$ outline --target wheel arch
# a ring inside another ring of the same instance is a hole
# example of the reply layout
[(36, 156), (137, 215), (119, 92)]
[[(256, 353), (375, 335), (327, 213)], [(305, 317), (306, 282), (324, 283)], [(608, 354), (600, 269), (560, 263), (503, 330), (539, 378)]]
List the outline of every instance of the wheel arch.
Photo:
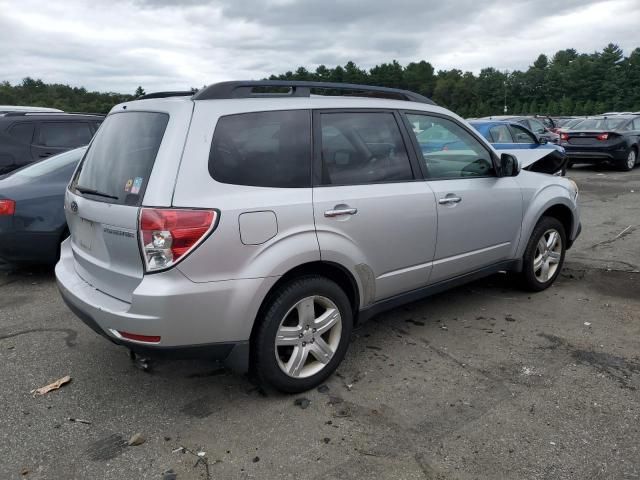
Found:
[(337, 283), (345, 292), (351, 304), (354, 322), (357, 322), (357, 314), (360, 304), (360, 295), (358, 285), (354, 276), (347, 268), (334, 262), (324, 261), (320, 260), (306, 263), (297, 266), (291, 269), (281, 276), (276, 283), (272, 286), (263, 300), (259, 308), (252, 328), (250, 340), (253, 342), (254, 338), (260, 318), (276, 291), (284, 284), (296, 278), (311, 275), (318, 275), (323, 276)]

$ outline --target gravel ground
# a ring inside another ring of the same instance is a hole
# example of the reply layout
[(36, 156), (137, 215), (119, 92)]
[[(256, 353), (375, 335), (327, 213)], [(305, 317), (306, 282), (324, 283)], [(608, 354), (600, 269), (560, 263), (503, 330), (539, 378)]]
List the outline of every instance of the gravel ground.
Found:
[[(259, 390), (246, 380), (203, 360), (155, 363), (151, 374), (134, 368), (125, 350), (103, 340), (76, 319), (59, 299), (51, 270), (20, 270), (0, 272), (0, 478), (57, 479), (245, 479), (523, 479), (638, 479), (640, 472), (640, 172), (622, 173), (580, 166), (569, 173), (581, 186), (583, 234), (568, 255), (565, 270), (554, 287), (539, 294), (525, 294), (514, 288), (506, 275), (498, 275), (383, 314), (356, 331), (346, 360), (324, 388), (294, 397)], [(66, 375), (72, 376), (72, 382), (44, 396), (33, 398), (30, 391)], [(127, 446), (127, 441), (138, 432), (147, 440), (139, 446)]]

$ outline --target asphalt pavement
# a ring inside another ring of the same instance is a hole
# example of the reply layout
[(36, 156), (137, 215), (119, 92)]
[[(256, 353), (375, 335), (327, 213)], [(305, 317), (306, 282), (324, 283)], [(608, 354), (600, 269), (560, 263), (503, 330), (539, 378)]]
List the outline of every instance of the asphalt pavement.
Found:
[[(59, 298), (51, 269), (6, 269), (0, 273), (0, 478), (5, 479), (449, 479), (640, 479), (640, 168), (629, 174), (595, 167), (577, 167), (568, 172), (580, 185), (583, 233), (567, 256), (564, 271), (552, 289), (536, 294), (520, 292), (507, 275), (497, 275), (383, 314), (355, 331), (345, 362), (321, 389), (291, 396), (261, 391), (246, 379), (205, 361), (166, 361), (153, 363), (150, 374), (134, 367), (125, 350), (102, 339), (76, 319)], [(70, 374), (72, 382), (36, 398), (30, 391)], [(136, 433), (138, 445), (127, 445)]]

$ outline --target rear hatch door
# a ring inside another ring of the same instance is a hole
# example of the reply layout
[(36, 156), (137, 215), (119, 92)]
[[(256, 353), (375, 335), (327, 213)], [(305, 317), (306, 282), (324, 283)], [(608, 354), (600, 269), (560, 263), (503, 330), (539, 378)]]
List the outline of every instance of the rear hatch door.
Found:
[(170, 206), (172, 194), (194, 103), (182, 98), (180, 101), (158, 100), (140, 101), (114, 108), (100, 128), (78, 168), (66, 193), (65, 207), (76, 271), (85, 281), (104, 293), (127, 302), (131, 301), (132, 293), (144, 276), (144, 268), (139, 246), (138, 231), (139, 210), (141, 206)]

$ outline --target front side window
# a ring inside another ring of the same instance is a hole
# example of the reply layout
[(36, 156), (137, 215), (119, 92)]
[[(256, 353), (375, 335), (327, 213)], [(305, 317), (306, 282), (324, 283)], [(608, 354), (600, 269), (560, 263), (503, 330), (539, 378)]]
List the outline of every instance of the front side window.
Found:
[(449, 179), (475, 177), (495, 176), (491, 155), (488, 149), (478, 140), (461, 126), (451, 120), (434, 116), (419, 114), (407, 114), (407, 119), (411, 125), (419, 145), (430, 178), (439, 179)]
[(221, 117), (216, 125), (209, 157), (209, 173), (217, 182), (239, 185), (286, 188), (311, 187), (311, 127), (310, 112), (306, 110), (292, 110), (290, 111), (273, 111), (237, 114)]
[(492, 143), (497, 143), (501, 144), (510, 143), (514, 143), (510, 132), (507, 125), (495, 125), (497, 126), (491, 127), (490, 131), (492, 139)]
[(528, 131), (526, 129), (516, 125), (510, 125), (513, 132), (513, 138), (515, 139), (515, 143), (532, 144), (538, 143), (533, 135)]
[(87, 145), (90, 141), (92, 137), (92, 132), (89, 123), (73, 122), (45, 122), (40, 125), (39, 142), (40, 145), (50, 147), (77, 147)]
[(347, 112), (343, 113), (320, 113), (321, 145), (321, 185), (349, 185), (411, 181), (414, 177), (407, 150), (394, 114), (390, 112)]
[(540, 121), (532, 119), (528, 119), (529, 123), (533, 132), (537, 134), (542, 134), (546, 131), (545, 127)]

